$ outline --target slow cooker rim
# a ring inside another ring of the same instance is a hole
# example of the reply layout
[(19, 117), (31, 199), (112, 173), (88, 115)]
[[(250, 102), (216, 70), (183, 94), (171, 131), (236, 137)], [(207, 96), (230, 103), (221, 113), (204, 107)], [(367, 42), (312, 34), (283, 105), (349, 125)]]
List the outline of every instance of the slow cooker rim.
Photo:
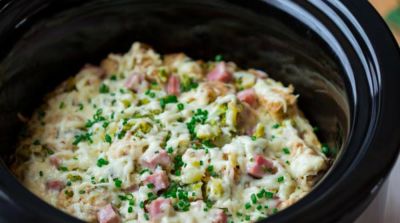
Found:
[[(337, 200), (343, 200), (342, 204), (346, 202), (353, 203), (356, 196), (343, 196), (343, 194), (337, 193), (339, 188), (344, 189), (344, 185), (351, 186), (345, 190), (361, 194), (357, 199), (364, 202), (373, 198), (376, 194), (392, 166), (396, 160), (400, 143), (398, 138), (393, 137), (393, 141), (390, 151), (384, 151), (383, 158), (386, 154), (392, 157), (380, 162), (379, 174), (365, 174), (360, 167), (362, 161), (373, 159), (371, 152), (380, 148), (369, 144), (376, 141), (375, 137), (385, 137), (387, 130), (385, 127), (392, 123), (392, 130), (399, 132), (400, 130), (394, 123), (400, 124), (399, 118), (389, 120), (387, 113), (393, 110), (399, 111), (399, 107), (395, 105), (396, 100), (393, 98), (383, 97), (384, 92), (389, 92), (388, 83), (394, 83), (400, 80), (393, 71), (393, 67), (398, 67), (399, 57), (399, 51), (395, 40), (386, 24), (372, 6), (367, 2), (352, 2), (338, 1), (326, 3), (322, 2), (313, 2), (314, 6), (320, 9), (325, 9), (328, 7), (340, 13), (339, 17), (345, 21), (357, 38), (357, 41), (353, 40), (353, 44), (358, 42), (365, 45), (363, 46), (363, 52), (367, 54), (367, 60), (370, 64), (365, 72), (369, 73), (369, 80), (370, 94), (364, 96), (371, 96), (373, 102), (372, 107), (373, 116), (369, 117), (373, 120), (369, 128), (370, 132), (365, 135), (365, 140), (360, 146), (360, 150), (356, 160), (349, 168), (345, 175), (338, 179), (338, 182), (331, 186), (335, 189), (328, 191), (318, 197), (318, 201), (314, 201), (310, 199), (323, 183), (327, 181), (322, 181), (313, 191), (300, 201), (279, 213), (269, 218), (265, 222), (281, 222), (292, 221), (296, 219), (301, 219), (301, 216), (309, 214), (315, 216), (325, 217), (319, 212), (313, 212), (319, 205), (323, 205), (327, 198), (328, 193), (336, 193)], [(343, 210), (332, 211), (338, 217), (328, 220), (334, 222), (339, 221), (354, 220), (355, 216), (347, 216), (346, 212), (347, 208), (341, 207)], [(392, 60), (377, 60), (377, 55), (383, 55), (382, 51), (385, 51), (386, 58), (392, 58)], [(385, 31), (374, 35), (371, 39), (371, 34), (374, 30), (379, 28)], [(292, 211), (290, 218), (285, 216), (286, 211)], [(354, 176), (364, 177), (354, 182)], [(298, 4), (308, 5), (308, 4), (297, 0)], [(360, 24), (360, 19), (368, 20)], [(365, 191), (357, 190), (363, 186)], [(366, 206), (358, 210), (359, 214)], [(354, 140), (350, 136), (349, 143)], [(358, 110), (363, 109), (356, 105)], [(369, 14), (363, 12), (369, 10)], [(383, 84), (386, 88), (382, 88)], [(311, 206), (315, 206), (314, 210)], [(293, 212), (297, 212), (296, 216)]]

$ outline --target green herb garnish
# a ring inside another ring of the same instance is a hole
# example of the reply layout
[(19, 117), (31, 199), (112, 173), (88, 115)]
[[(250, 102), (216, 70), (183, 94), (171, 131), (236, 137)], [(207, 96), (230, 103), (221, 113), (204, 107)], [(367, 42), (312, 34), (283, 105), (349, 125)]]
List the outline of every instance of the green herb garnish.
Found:
[(169, 95), (160, 99), (160, 106), (164, 109), (166, 105), (170, 103), (174, 103), (178, 102), (177, 97), (174, 95)]
[(184, 109), (184, 104), (182, 103), (178, 103), (177, 106), (178, 110), (181, 111)]
[(223, 60), (223, 56), (221, 54), (217, 54), (214, 59), (215, 59), (216, 62), (219, 62)]
[(103, 94), (108, 93), (109, 93), (110, 90), (108, 86), (103, 83), (99, 88), (99, 92)]
[(109, 161), (108, 161), (103, 158), (99, 158), (97, 161), (97, 165), (98, 167), (102, 167), (109, 164)]
[(286, 147), (285, 147), (282, 149), (283, 153), (288, 154), (290, 154), (290, 150)]
[(121, 188), (122, 184), (122, 181), (118, 178), (114, 178), (116, 179), (113, 179), (115, 187), (120, 188)]
[(322, 153), (326, 156), (329, 156), (330, 154), (330, 149), (328, 145), (327, 144), (323, 144), (321, 148)]
[(105, 137), (105, 141), (110, 144), (112, 143), (112, 139), (110, 135), (106, 134)]

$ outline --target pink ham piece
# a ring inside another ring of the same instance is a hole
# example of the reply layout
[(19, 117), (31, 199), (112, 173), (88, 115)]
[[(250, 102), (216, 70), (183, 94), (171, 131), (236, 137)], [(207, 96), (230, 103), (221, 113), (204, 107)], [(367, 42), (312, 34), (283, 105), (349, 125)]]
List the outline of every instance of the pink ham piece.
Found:
[(169, 184), (169, 180), (167, 175), (165, 171), (161, 171), (154, 173), (146, 178), (145, 180), (145, 184), (150, 184), (150, 183), (154, 185), (154, 190), (157, 192), (164, 189), (168, 188)]
[(63, 181), (59, 180), (50, 180), (46, 182), (46, 188), (51, 190), (60, 191), (65, 187), (65, 185)]
[(97, 219), (99, 223), (119, 223), (121, 222), (120, 217), (113, 208), (111, 204), (107, 204), (107, 205), (100, 209), (97, 213)]
[(51, 165), (57, 168), (60, 166), (61, 160), (57, 157), (53, 155), (54, 156), (50, 156), (49, 159)]
[(154, 221), (154, 220), (159, 218), (169, 211), (172, 207), (172, 204), (170, 199), (167, 199), (160, 197), (150, 203), (146, 208), (149, 213), (150, 217), (150, 219)]
[(144, 89), (148, 87), (148, 85), (143, 74), (137, 72), (133, 72), (128, 78), (123, 85), (127, 88), (132, 90), (136, 92), (138, 92), (142, 89)]
[(252, 89), (247, 89), (242, 91), (237, 94), (237, 98), (242, 102), (244, 102), (248, 104), (253, 107), (254, 106), (257, 104), (257, 96), (254, 90), (254, 89), (250, 88)]
[(207, 79), (211, 81), (214, 81), (229, 82), (232, 80), (232, 74), (228, 72), (226, 66), (225, 62), (221, 62), (216, 65), (216, 66), (212, 71), (207, 74)]
[(274, 167), (272, 162), (266, 159), (262, 156), (260, 155), (256, 155), (254, 158), (254, 162), (247, 170), (248, 174), (254, 177), (259, 178), (263, 177), (268, 170), (272, 170)]
[(165, 150), (162, 150), (158, 153), (156, 153), (151, 157), (147, 160), (143, 159), (141, 160), (141, 164), (146, 167), (153, 170), (155, 169), (157, 165), (164, 166), (162, 167), (166, 167), (170, 166), (171, 162), (171, 158), (170, 157)]
[(179, 79), (175, 76), (171, 75), (168, 80), (167, 89), (168, 94), (173, 95), (179, 95), (180, 91), (180, 83)]
[(213, 223), (226, 223), (227, 221), (227, 217), (223, 210), (220, 210), (220, 208), (216, 214), (215, 212), (215, 216), (212, 222)]

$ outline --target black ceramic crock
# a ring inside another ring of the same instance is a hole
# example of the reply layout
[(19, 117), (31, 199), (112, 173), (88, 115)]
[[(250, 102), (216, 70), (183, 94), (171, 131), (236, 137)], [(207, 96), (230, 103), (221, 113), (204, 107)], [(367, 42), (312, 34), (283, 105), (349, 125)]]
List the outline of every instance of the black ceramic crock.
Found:
[(0, 4), (0, 201), (0, 219), (5, 222), (81, 222), (76, 219), (52, 207), (33, 195), (19, 183), (8, 168), (13, 160), (12, 156), (22, 124), (17, 117), (18, 112), (29, 116), (40, 103), (44, 94), (52, 89), (69, 75), (73, 75), (87, 62), (96, 64), (110, 52), (126, 52), (133, 41), (141, 41), (149, 44), (162, 53), (183, 51), (195, 58), (211, 58), (220, 53), (228, 60), (232, 60), (245, 67), (254, 67), (266, 70), (272, 77), (295, 86), (301, 108), (314, 125), (319, 127), (318, 136), (332, 148), (331, 156), (336, 156), (336, 160), (326, 175), (307, 196), (292, 206), (261, 222), (351, 222), (363, 211), (382, 185), (397, 157), (400, 140), (400, 102), (398, 98), (400, 62), (398, 47), (387, 26), (368, 2), (362, 0), (344, 1), (303, 1), (275, 0), (253, 1), (204, 0), (200, 1), (182, 0), (44, 1), (2, 0)]

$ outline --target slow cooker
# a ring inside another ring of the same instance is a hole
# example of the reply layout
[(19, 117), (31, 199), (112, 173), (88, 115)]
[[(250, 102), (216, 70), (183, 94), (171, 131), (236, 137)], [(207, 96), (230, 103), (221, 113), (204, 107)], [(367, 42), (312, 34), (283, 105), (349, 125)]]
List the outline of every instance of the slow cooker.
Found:
[(387, 26), (370, 4), (363, 0), (308, 1), (298, 0), (265, 0), (261, 1), (225, 0), (111, 0), (84, 1), (6, 0), (0, 2), (0, 195), (0, 218), (2, 222), (82, 222), (43, 202), (22, 186), (9, 170), (19, 133), (24, 130), (17, 114), (29, 116), (40, 103), (44, 95), (87, 62), (95, 64), (109, 52), (124, 52), (133, 41), (141, 41), (149, 44), (162, 53), (183, 51), (195, 58), (213, 58), (217, 53), (244, 66), (259, 68), (265, 70), (274, 78), (295, 86), (301, 108), (314, 125), (319, 127), (318, 135), (325, 142), (329, 144), (336, 158), (328, 172), (307, 196), (292, 206), (261, 222), (353, 222), (374, 197), (387, 176), (398, 155), (400, 140), (400, 101), (397, 96), (400, 82), (400, 57), (397, 45)]

